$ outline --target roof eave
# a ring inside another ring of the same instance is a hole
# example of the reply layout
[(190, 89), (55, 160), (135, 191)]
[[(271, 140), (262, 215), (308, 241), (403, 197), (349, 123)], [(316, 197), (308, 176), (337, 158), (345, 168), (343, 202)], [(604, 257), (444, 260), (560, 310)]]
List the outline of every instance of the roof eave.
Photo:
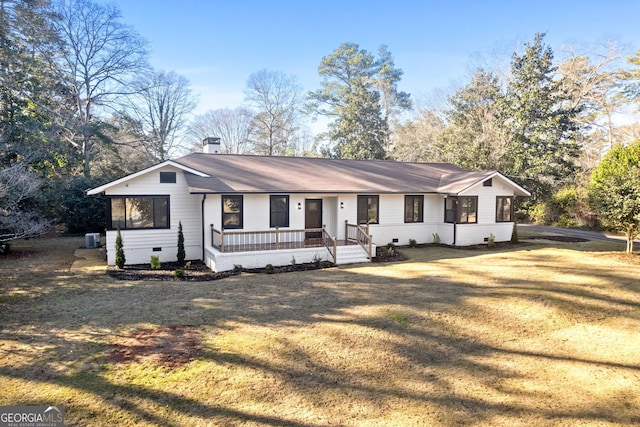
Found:
[(459, 196), (471, 188), (489, 179), (493, 178), (497, 176), (506, 181), (510, 185), (514, 188), (514, 195), (519, 196), (523, 196), (528, 197), (532, 194), (526, 190), (516, 183), (504, 175), (499, 172), (495, 171), (490, 174), (484, 177), (469, 185), (463, 189), (454, 194)]
[(148, 173), (166, 166), (172, 166), (182, 170), (185, 172), (189, 172), (202, 177), (209, 177), (209, 175), (195, 169), (183, 165), (171, 160), (166, 161), (147, 168), (135, 173), (126, 176), (98, 187), (88, 190), (86, 194), (89, 195), (94, 195), (102, 193), (108, 189)]

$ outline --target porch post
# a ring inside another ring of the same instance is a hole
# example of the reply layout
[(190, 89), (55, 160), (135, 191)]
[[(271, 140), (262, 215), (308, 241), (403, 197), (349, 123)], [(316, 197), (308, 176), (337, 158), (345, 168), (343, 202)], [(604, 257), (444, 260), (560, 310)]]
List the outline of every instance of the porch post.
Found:
[(345, 244), (349, 245), (348, 244), (348, 220), (345, 220)]
[(221, 239), (220, 251), (224, 253), (224, 229), (222, 226), (220, 231)]
[(280, 249), (279, 248), (279, 227), (277, 227), (275, 228), (276, 242), (276, 250)]
[(337, 265), (337, 240), (336, 238), (332, 238), (333, 242), (333, 261), (334, 265)]

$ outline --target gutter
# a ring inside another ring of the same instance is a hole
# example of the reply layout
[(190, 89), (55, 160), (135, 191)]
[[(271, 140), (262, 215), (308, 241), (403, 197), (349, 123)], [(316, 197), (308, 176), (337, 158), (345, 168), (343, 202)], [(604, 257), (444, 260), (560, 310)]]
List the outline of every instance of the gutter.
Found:
[(203, 197), (201, 203), (201, 226), (202, 256), (202, 260), (204, 263), (205, 259), (205, 231), (204, 210), (204, 206), (207, 194), (203, 192)]

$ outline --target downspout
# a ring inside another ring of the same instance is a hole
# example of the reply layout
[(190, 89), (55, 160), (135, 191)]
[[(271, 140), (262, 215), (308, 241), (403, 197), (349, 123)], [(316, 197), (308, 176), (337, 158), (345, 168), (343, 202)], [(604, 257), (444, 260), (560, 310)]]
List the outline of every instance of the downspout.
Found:
[(453, 246), (456, 246), (457, 230), (458, 212), (459, 205), (458, 203), (458, 199), (457, 197), (454, 199), (455, 203), (455, 212), (453, 226)]
[(201, 226), (202, 256), (202, 260), (204, 263), (205, 259), (205, 229), (204, 206), (206, 198), (206, 192), (203, 196), (201, 203)]
[(453, 228), (453, 241), (452, 245), (455, 246), (456, 246), (456, 234), (457, 228), (456, 230), (457, 219), (454, 219)]

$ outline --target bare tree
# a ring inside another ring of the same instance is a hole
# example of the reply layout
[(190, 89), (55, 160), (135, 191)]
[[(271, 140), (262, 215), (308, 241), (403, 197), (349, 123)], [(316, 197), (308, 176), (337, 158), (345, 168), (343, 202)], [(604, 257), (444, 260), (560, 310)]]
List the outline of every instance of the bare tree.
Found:
[(562, 77), (563, 89), (570, 94), (572, 103), (571, 108), (582, 108), (581, 113), (578, 117), (578, 122), (583, 129), (583, 134), (588, 148), (594, 148), (598, 151), (602, 151), (612, 147), (615, 143), (615, 123), (614, 116), (619, 113), (624, 104), (625, 99), (621, 96), (622, 88), (620, 82), (620, 69), (623, 55), (616, 41), (609, 41), (592, 54), (579, 54), (572, 48), (568, 47), (566, 57), (558, 68), (558, 74)]
[(62, 79), (70, 89), (69, 95), (73, 100), (76, 115), (65, 123), (66, 139), (82, 154), (83, 164), (83, 172), (86, 177), (90, 177), (90, 165), (96, 145), (103, 135), (100, 115), (110, 108), (116, 108), (118, 99), (134, 92), (130, 84), (133, 78), (147, 68), (147, 43), (134, 30), (120, 22), (120, 12), (114, 5), (94, 3), (90, 0), (62, 0), (58, 9), (60, 18), (57, 29), (63, 40), (64, 53), (60, 65), (63, 71)]
[(298, 85), (295, 78), (280, 72), (262, 70), (250, 75), (245, 93), (245, 100), (255, 113), (252, 126), (252, 137), (254, 144), (254, 149), (257, 153), (269, 155), (280, 155), (285, 154), (298, 125), (302, 102), (302, 90)]
[(0, 253), (8, 250), (8, 241), (38, 236), (49, 231), (50, 227), (50, 222), (42, 218), (42, 214), (29, 207), (34, 199), (41, 193), (42, 181), (40, 177), (22, 164), (15, 164), (0, 170)]
[(140, 123), (125, 113), (116, 113), (108, 121), (109, 126), (108, 137), (114, 142), (110, 144), (100, 144), (96, 149), (96, 154), (92, 164), (92, 173), (99, 177), (115, 179), (133, 173), (151, 166), (158, 162), (146, 148), (144, 132)]
[(215, 136), (221, 138), (221, 149), (223, 153), (232, 154), (243, 154), (251, 152), (250, 134), (253, 115), (248, 109), (241, 107), (234, 109), (226, 109), (210, 110), (203, 114), (196, 116), (190, 125), (188, 133), (193, 141), (193, 145), (199, 147), (202, 142), (205, 138)]
[(151, 156), (159, 161), (168, 160), (181, 146), (182, 134), (186, 127), (187, 116), (195, 109), (196, 103), (192, 94), (189, 81), (184, 77), (172, 72), (158, 71), (146, 74), (137, 81), (137, 95), (130, 107), (134, 119), (139, 122), (143, 135), (143, 145)]
[(423, 109), (419, 111), (419, 116), (412, 120), (408, 120), (398, 126), (396, 133), (396, 142), (393, 150), (391, 154), (394, 160), (412, 162), (453, 162), (453, 155), (446, 150), (442, 150), (442, 138), (445, 126), (444, 120), (436, 109)]

